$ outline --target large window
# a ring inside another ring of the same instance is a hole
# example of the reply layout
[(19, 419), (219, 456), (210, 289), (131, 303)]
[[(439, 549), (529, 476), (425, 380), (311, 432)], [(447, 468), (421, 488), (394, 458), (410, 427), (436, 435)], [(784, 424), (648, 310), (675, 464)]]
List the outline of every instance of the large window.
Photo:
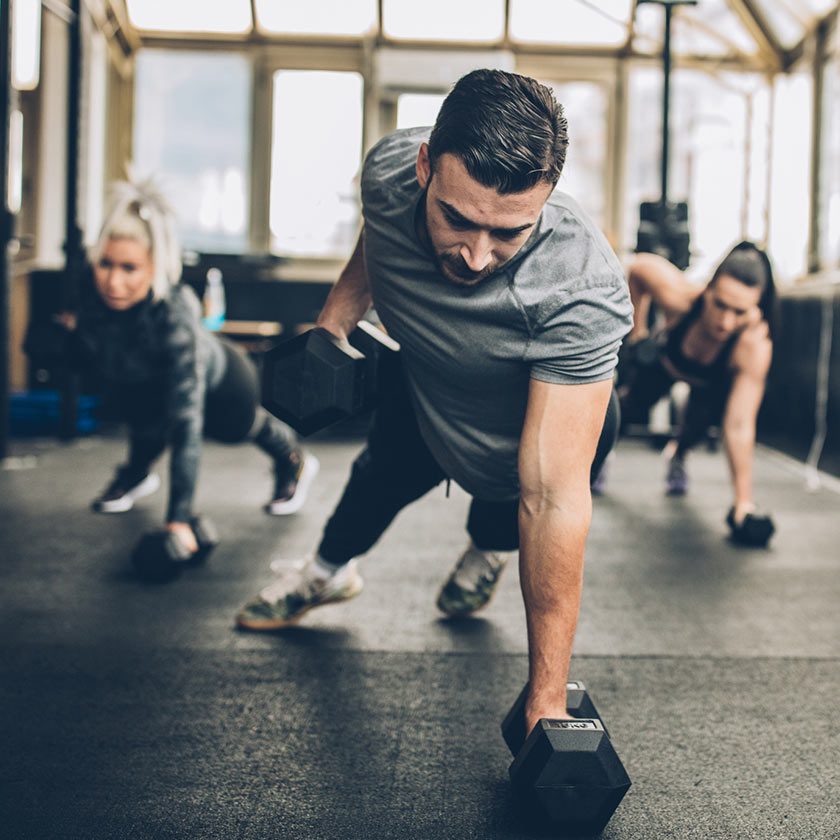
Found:
[(256, 17), (260, 28), (273, 33), (314, 35), (321, 34), (341, 36), (359, 36), (372, 29), (377, 22), (377, 0), (309, 0), (305, 3), (283, 2), (276, 0), (255, 0)]
[(503, 35), (505, 14), (504, 3), (500, 0), (428, 0), (421, 3), (398, 0), (383, 0), (382, 11), (382, 24), (384, 35), (396, 39), (477, 42), (491, 42), (499, 40)]
[(418, 94), (406, 93), (399, 95), (397, 102), (397, 129), (433, 126), (446, 94)]
[(352, 249), (359, 225), (358, 177), (362, 152), (363, 81), (358, 73), (342, 72), (278, 70), (274, 75), (272, 152), (270, 198), (270, 223), (273, 251), (284, 255), (325, 257), (346, 256)]
[[(767, 236), (767, 172), (770, 93), (762, 77), (750, 74), (723, 73), (712, 75), (697, 71), (678, 71), (672, 75), (671, 150), (669, 165), (669, 200), (688, 200), (693, 270), (705, 275), (730, 245), (742, 238), (762, 240)], [(662, 76), (660, 70), (644, 68), (631, 72), (630, 87), (624, 241), (631, 250), (635, 243), (640, 201), (659, 199), (661, 172), (661, 112)]]
[(80, 178), (80, 205), (86, 244), (92, 244), (98, 235), (102, 221), (106, 174), (107, 96), (108, 57), (106, 39), (94, 26), (86, 13), (82, 19), (85, 40), (82, 103), (84, 136), (81, 143)]
[(178, 214), (184, 246), (205, 251), (242, 251), (248, 248), (248, 208), (249, 204), (251, 71), (249, 60), (239, 55), (190, 51), (144, 50), (137, 56), (134, 132), (134, 165), (138, 175), (155, 177)]
[(774, 84), (773, 125), (773, 142), (771, 180), (769, 250), (781, 279), (791, 279), (806, 273), (810, 215), (813, 97), (813, 80), (810, 73), (802, 73), (777, 77)]
[(556, 188), (572, 195), (582, 207), (592, 216), (595, 223), (603, 228), (605, 223), (605, 176), (607, 165), (608, 92), (604, 85), (586, 80), (560, 83), (547, 83), (553, 89), (557, 101), (562, 105), (569, 124), (569, 145), (564, 169)]
[(571, 45), (602, 46), (616, 47), (624, 44), (628, 36), (629, 21), (634, 4), (631, 0), (601, 0), (597, 2), (582, 2), (578, 0), (510, 0), (510, 34), (513, 39), (525, 43), (561, 43)]
[(163, 31), (193, 31), (209, 33), (243, 33), (249, 30), (252, 24), (250, 0), (226, 0), (216, 3), (209, 3), (203, 0), (127, 0), (127, 8), (132, 24), (140, 29)]

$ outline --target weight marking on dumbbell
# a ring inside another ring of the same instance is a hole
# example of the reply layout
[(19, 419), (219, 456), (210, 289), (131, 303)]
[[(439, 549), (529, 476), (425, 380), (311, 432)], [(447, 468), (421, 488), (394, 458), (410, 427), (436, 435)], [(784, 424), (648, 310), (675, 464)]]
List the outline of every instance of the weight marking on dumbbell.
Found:
[(602, 728), (595, 721), (583, 720), (578, 720), (574, 721), (568, 720), (545, 720), (547, 728), (567, 730), (598, 730)]

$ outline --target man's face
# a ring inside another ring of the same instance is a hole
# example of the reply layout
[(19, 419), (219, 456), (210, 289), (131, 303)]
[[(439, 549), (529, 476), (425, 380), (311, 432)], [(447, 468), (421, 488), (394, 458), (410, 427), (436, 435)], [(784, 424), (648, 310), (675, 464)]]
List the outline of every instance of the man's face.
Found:
[(702, 321), (707, 332), (716, 339), (723, 341), (750, 324), (757, 323), (761, 316), (758, 305), (762, 292), (756, 287), (751, 287), (723, 273), (704, 293), (704, 303)]
[(427, 144), (422, 144), (417, 161), (417, 177), (421, 187), (426, 189), (425, 220), (428, 236), (443, 275), (448, 281), (461, 286), (474, 286), (515, 256), (528, 239), (552, 190), (550, 183), (542, 182), (525, 192), (501, 195), (494, 189), (483, 186), (469, 175), (464, 165), (456, 155), (445, 153), (438, 160), (432, 177)]

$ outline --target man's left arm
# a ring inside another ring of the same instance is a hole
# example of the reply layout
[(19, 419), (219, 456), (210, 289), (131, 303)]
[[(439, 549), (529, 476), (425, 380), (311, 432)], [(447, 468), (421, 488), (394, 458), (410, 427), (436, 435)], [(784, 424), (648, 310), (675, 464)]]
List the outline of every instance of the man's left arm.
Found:
[(732, 478), (734, 494), (735, 520), (739, 523), (746, 514), (755, 510), (753, 495), (753, 466), (757, 416), (764, 395), (766, 380), (772, 357), (772, 345), (767, 337), (745, 337), (733, 356), (735, 372), (723, 418), (723, 439)]
[(521, 494), (519, 514), (520, 542), (520, 578), (525, 606), (529, 647), (529, 670), (530, 690), (526, 708), (526, 724), (528, 733), (540, 718), (566, 718), (566, 684), (582, 589), (584, 549), (591, 518), (590, 472), (612, 389), (612, 380), (583, 384), (556, 384), (532, 379), (519, 454)]

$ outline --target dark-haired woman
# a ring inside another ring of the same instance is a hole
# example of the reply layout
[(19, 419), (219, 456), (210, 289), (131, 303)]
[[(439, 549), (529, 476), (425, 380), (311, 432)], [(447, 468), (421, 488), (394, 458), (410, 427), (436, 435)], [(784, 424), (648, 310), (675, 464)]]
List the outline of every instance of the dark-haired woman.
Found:
[[(665, 491), (670, 495), (683, 495), (689, 487), (684, 461), (691, 447), (704, 438), (709, 426), (721, 424), (723, 441), (729, 464), (733, 487), (731, 518), (737, 528), (756, 508), (753, 491), (753, 465), (757, 418), (772, 357), (775, 290), (771, 266), (766, 253), (751, 242), (741, 242), (722, 261), (705, 287), (690, 282), (680, 270), (660, 256), (644, 253), (635, 255), (629, 267), (628, 280), (634, 308), (634, 326), (627, 340), (626, 359), (618, 389), (622, 410), (622, 425), (646, 421), (650, 407), (669, 392), (676, 381), (688, 382), (690, 393), (678, 436), (670, 445)], [(651, 302), (660, 314), (661, 326), (649, 334), (648, 319)]]

